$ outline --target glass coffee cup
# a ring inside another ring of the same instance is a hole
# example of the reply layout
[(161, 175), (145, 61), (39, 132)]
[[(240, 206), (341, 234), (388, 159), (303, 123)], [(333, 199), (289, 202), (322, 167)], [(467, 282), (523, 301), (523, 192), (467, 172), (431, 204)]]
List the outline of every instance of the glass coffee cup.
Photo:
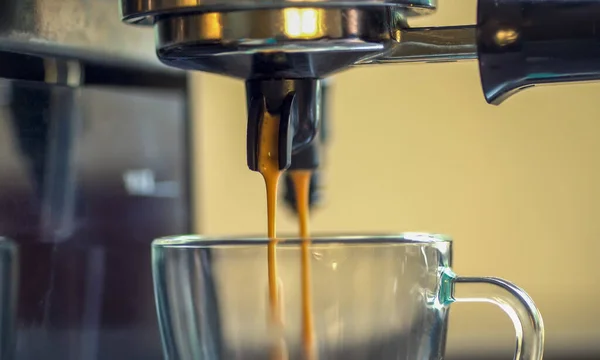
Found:
[[(443, 359), (450, 305), (455, 302), (488, 302), (498, 305), (511, 319), (515, 326), (516, 336), (515, 359), (528, 360), (543, 359), (544, 331), (541, 315), (530, 297), (517, 286), (498, 278), (456, 276), (451, 269), (452, 242), (444, 236), (418, 233), (407, 233), (394, 236), (358, 236), (313, 238), (310, 246), (311, 260), (311, 297), (317, 358), (322, 360), (405, 359)], [(269, 360), (273, 342), (268, 320), (269, 314), (267, 267), (267, 239), (213, 238), (183, 236), (154, 240), (152, 252), (154, 285), (165, 358), (179, 360), (190, 359)], [(303, 359), (302, 344), (300, 253), (301, 239), (281, 239), (277, 247), (277, 264), (282, 303), (283, 330), (289, 359)]]

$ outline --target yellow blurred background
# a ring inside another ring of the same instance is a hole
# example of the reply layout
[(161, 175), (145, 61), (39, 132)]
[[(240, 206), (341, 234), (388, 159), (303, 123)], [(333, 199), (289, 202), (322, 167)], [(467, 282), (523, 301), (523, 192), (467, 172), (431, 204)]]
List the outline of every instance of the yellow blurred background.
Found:
[[(600, 281), (596, 272), (596, 259), (600, 253), (600, 143), (600, 84), (566, 85), (531, 89), (517, 95), (499, 107), (487, 105), (483, 99), (476, 62), (447, 64), (386, 65), (351, 69), (333, 77), (330, 110), (331, 137), (324, 169), (325, 181), (325, 203), (312, 215), (312, 231), (317, 232), (381, 232), (424, 231), (450, 234), (454, 239), (454, 269), (461, 275), (491, 275), (506, 278), (525, 288), (541, 309), (546, 325), (547, 353), (568, 352), (573, 349), (600, 350), (600, 309), (596, 304), (600, 294)], [(199, 233), (213, 235), (235, 235), (265, 233), (265, 199), (261, 176), (247, 170), (245, 155), (246, 110), (243, 82), (212, 75), (200, 74), (193, 77), (197, 224)], [(492, 350), (510, 359), (514, 346), (513, 328), (507, 317), (490, 305), (459, 304), (454, 306), (451, 317), (449, 353), (457, 355)], [(413, 25), (474, 23), (475, 0), (439, 0), (440, 14), (420, 20)], [(281, 206), (278, 226), (281, 232), (296, 232), (295, 219)]]

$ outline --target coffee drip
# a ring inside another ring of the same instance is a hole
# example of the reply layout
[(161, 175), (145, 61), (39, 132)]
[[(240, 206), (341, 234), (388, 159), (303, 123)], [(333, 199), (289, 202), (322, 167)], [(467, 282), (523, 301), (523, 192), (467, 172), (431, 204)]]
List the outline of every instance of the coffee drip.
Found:
[(265, 98), (261, 107), (261, 113), (257, 118), (258, 135), (256, 145), (256, 156), (250, 159), (252, 163), (250, 167), (255, 169), (263, 176), (266, 188), (267, 208), (267, 234), (269, 239), (267, 268), (268, 274), (269, 304), (269, 325), (273, 338), (271, 360), (281, 360), (288, 359), (288, 351), (284, 336), (285, 331), (283, 317), (283, 296), (278, 275), (276, 250), (278, 242), (276, 230), (276, 218), (278, 185), (283, 171), (290, 165), (289, 176), (293, 184), (299, 222), (299, 234), (301, 241), (301, 262), (300, 271), (302, 304), (301, 308), (302, 322), (302, 343), (305, 360), (317, 360), (316, 352), (311, 297), (310, 253), (309, 214), (309, 197), (310, 183), (313, 171), (319, 161), (314, 144), (299, 152), (288, 162), (287, 158), (281, 156), (281, 150), (286, 151), (286, 146), (281, 143), (289, 140), (291, 118), (284, 116), (289, 113), (285, 106), (293, 107), (295, 93), (291, 92), (282, 102), (278, 112), (270, 112)]

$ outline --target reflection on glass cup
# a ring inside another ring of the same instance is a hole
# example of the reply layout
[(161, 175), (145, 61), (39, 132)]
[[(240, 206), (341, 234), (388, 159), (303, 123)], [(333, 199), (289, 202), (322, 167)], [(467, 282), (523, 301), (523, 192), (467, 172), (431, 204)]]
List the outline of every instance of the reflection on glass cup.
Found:
[(0, 359), (5, 359), (9, 360), (14, 358), (16, 334), (16, 308), (18, 285), (18, 253), (16, 245), (11, 241), (4, 237), (0, 237)]
[[(312, 302), (317, 353), (319, 359), (375, 359), (388, 360), (441, 359), (444, 355), (448, 313), (451, 304), (455, 302), (490, 302), (499, 306), (509, 315), (515, 326), (517, 343), (515, 359), (542, 359), (544, 336), (542, 319), (532, 300), (525, 292), (509, 282), (495, 278), (474, 278), (457, 276), (450, 269), (452, 242), (443, 236), (413, 233), (391, 236), (317, 238), (311, 244)], [(273, 341), (268, 324), (267, 239), (215, 239), (187, 236), (159, 239), (154, 242), (152, 256), (156, 299), (165, 356), (169, 359), (226, 359), (231, 360), (270, 359)], [(285, 336), (289, 359), (302, 359), (302, 343), (300, 259), (300, 240), (287, 239), (280, 242), (277, 248), (277, 263), (283, 302), (282, 307)]]

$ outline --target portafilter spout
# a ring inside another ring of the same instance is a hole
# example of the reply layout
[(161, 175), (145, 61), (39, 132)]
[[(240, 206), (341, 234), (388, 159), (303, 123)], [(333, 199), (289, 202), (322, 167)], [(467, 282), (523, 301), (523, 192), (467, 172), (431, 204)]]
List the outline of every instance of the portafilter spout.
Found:
[(279, 133), (278, 142), (279, 164), (280, 170), (284, 170), (292, 166), (292, 158), (295, 157), (296, 166), (300, 155), (302, 164), (307, 168), (313, 169), (317, 167), (319, 159), (317, 152), (311, 152), (312, 156), (305, 156), (307, 148), (311, 148), (311, 143), (316, 135), (320, 120), (321, 86), (321, 81), (317, 79), (270, 79), (266, 80), (247, 80), (246, 85), (248, 116), (247, 141), (247, 157), (248, 167), (254, 171), (258, 171), (260, 131), (264, 117), (268, 114), (279, 118)]

